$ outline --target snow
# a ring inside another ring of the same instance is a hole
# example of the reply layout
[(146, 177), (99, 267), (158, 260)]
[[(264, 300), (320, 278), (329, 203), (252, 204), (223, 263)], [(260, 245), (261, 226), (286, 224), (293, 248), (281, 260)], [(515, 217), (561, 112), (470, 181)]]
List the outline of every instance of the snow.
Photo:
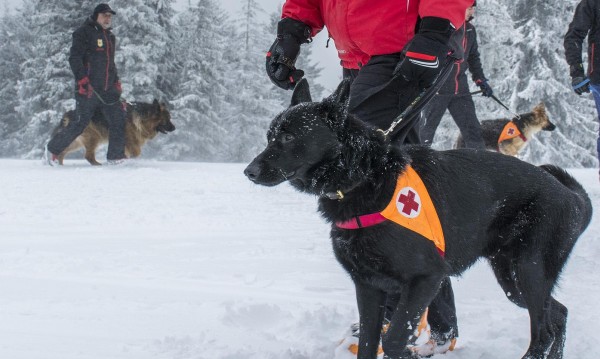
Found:
[[(273, 358), (306, 359), (333, 358), (336, 346), (357, 315), (352, 283), (333, 257), (328, 235), (328, 227), (316, 212), (316, 199), (299, 193), (286, 185), (273, 188), (256, 187), (242, 175), (244, 164), (162, 162), (139, 160), (125, 167), (91, 167), (84, 161), (68, 160), (63, 168), (44, 167), (37, 161), (0, 159), (0, 358), (21, 359), (131, 359), (172, 358), (266, 359)], [(493, 278), (487, 264), (482, 262), (454, 281), (461, 336), (454, 352), (434, 358), (460, 359), (485, 358), (518, 358), (525, 352), (529, 338), (528, 314), (508, 301)], [(600, 254), (600, 223), (595, 213), (592, 223), (575, 248), (555, 296), (570, 309), (565, 358), (597, 358), (597, 335), (600, 331), (600, 313), (596, 306), (600, 296), (599, 266), (596, 261)], [(600, 197), (597, 169), (578, 169), (570, 171), (584, 184), (597, 207)]]

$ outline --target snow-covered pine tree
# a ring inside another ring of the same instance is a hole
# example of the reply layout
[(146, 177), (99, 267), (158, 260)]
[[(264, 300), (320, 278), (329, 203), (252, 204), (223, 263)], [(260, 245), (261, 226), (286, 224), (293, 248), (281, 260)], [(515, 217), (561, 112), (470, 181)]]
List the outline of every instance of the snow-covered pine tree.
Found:
[(17, 87), (17, 83), (22, 80), (22, 75), (20, 66), (24, 61), (33, 55), (28, 52), (29, 48), (22, 45), (33, 40), (30, 30), (16, 14), (12, 14), (5, 3), (3, 3), (4, 11), (0, 21), (0, 77), (2, 80), (0, 87), (0, 103), (3, 110), (0, 113), (0, 156), (16, 156), (19, 145), (19, 140), (13, 136), (21, 127), (26, 125), (21, 119), (15, 108), (19, 105)]
[(159, 88), (159, 83), (164, 84), (162, 68), (164, 62), (168, 62), (170, 48), (169, 44), (170, 38), (164, 25), (170, 11), (171, 1), (163, 0), (113, 0), (112, 5), (117, 14), (113, 19), (114, 32), (117, 38), (116, 62), (123, 88), (123, 97), (130, 101), (138, 101), (151, 102), (155, 99), (163, 100), (167, 99), (167, 95)]
[(574, 2), (560, 1), (554, 3), (519, 0), (510, 2), (506, 1), (512, 12), (517, 27), (527, 40), (518, 44), (524, 55), (517, 67), (518, 75), (520, 80), (516, 88), (521, 107), (531, 105), (541, 100), (545, 101), (548, 109), (557, 128), (553, 133), (542, 133), (537, 136), (542, 146), (529, 146), (523, 157), (533, 162), (553, 163), (564, 166), (595, 166), (597, 162), (595, 149), (597, 131), (593, 131), (597, 126), (595, 106), (591, 100), (591, 95), (581, 98), (573, 93), (570, 84), (569, 70), (564, 55), (563, 39), (574, 12)]
[[(497, 97), (515, 112), (528, 112), (538, 103), (543, 101), (546, 105), (551, 119), (558, 127), (554, 132), (539, 132), (520, 155), (522, 159), (536, 164), (551, 163), (566, 167), (596, 167), (595, 151), (598, 123), (592, 95), (577, 96), (571, 91), (568, 67), (564, 55), (563, 40), (578, 0), (539, 2), (503, 0), (480, 0), (474, 22), (478, 32), (479, 45), (483, 66)], [(475, 94), (474, 99), (479, 119), (510, 118), (511, 114), (490, 99)], [(434, 148), (451, 148), (459, 131), (447, 113), (437, 131)], [(585, 60), (587, 41), (583, 50)], [(471, 90), (479, 90), (474, 85)]]
[(232, 140), (224, 124), (234, 119), (226, 117), (228, 105), (225, 101), (227, 91), (236, 91), (225, 87), (225, 78), (233, 76), (232, 66), (224, 57), (233, 50), (231, 42), (235, 35), (224, 12), (215, 0), (200, 0), (189, 4), (189, 8), (177, 16), (175, 24), (175, 55), (179, 62), (177, 66), (181, 69), (177, 78), (177, 93), (172, 102), (172, 117), (177, 129), (174, 133), (169, 135), (169, 140), (165, 152), (169, 152), (173, 159), (185, 160), (224, 161), (229, 159), (225, 149)]
[(266, 132), (273, 117), (284, 108), (277, 101), (273, 99), (268, 92), (273, 87), (265, 73), (265, 54), (273, 39), (273, 34), (269, 32), (265, 22), (264, 10), (256, 0), (243, 0), (236, 22), (238, 26), (238, 35), (233, 38), (229, 46), (236, 50), (227, 54), (227, 62), (231, 64), (231, 75), (226, 79), (229, 90), (227, 101), (233, 105), (229, 108), (228, 116), (232, 119), (223, 124), (232, 140), (227, 148), (228, 156), (232, 161), (246, 161), (255, 156), (266, 145)]
[(96, 2), (89, 0), (57, 0), (53, 1), (25, 0), (18, 17), (31, 32), (31, 41), (26, 42), (24, 38), (20, 45), (30, 56), (21, 65), (22, 80), (17, 83), (19, 104), (17, 110), (21, 119), (22, 126), (10, 136), (17, 140), (15, 151), (25, 158), (35, 158), (40, 156), (52, 129), (58, 122), (63, 112), (74, 108), (74, 79), (68, 63), (68, 59), (72, 33), (92, 12)]
[(174, 97), (176, 90), (176, 82), (177, 72), (180, 70), (177, 66), (176, 52), (174, 50), (175, 43), (174, 30), (172, 25), (175, 15), (175, 11), (172, 4), (173, 4), (174, 0), (154, 0), (156, 3), (156, 10), (158, 17), (158, 23), (167, 35), (167, 43), (165, 47), (165, 56), (162, 60), (159, 69), (159, 73), (157, 81), (157, 88), (166, 96), (165, 100), (169, 100)]

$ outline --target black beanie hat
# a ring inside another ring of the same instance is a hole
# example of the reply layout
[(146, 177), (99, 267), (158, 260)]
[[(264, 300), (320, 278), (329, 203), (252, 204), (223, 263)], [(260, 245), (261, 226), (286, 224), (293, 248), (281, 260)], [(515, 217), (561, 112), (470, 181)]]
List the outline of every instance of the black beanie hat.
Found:
[(103, 13), (109, 12), (113, 14), (113, 15), (117, 13), (111, 9), (109, 5), (105, 3), (102, 3), (98, 5), (95, 8), (92, 16), (94, 20), (97, 20), (98, 14)]

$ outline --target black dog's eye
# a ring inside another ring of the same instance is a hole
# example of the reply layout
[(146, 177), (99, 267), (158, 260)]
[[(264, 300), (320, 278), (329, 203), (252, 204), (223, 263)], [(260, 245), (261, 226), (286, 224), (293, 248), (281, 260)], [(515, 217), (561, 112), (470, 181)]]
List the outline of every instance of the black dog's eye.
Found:
[(280, 139), (282, 143), (286, 143), (294, 140), (295, 137), (291, 134), (287, 133), (285, 133), (281, 135)]

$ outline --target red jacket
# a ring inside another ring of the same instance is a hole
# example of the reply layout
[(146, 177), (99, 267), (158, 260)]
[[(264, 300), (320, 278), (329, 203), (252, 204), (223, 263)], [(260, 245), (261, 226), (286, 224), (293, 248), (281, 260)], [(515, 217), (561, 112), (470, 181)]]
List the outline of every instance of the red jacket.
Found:
[(352, 69), (356, 69), (367, 63), (371, 56), (395, 53), (400, 52), (403, 48), (414, 35), (417, 18), (431, 16), (448, 19), (458, 29), (464, 22), (466, 9), (473, 4), (473, 0), (286, 0), (282, 13), (282, 18), (290, 18), (301, 21), (311, 27), (313, 37), (326, 26), (330, 36), (334, 41), (343, 67)]

